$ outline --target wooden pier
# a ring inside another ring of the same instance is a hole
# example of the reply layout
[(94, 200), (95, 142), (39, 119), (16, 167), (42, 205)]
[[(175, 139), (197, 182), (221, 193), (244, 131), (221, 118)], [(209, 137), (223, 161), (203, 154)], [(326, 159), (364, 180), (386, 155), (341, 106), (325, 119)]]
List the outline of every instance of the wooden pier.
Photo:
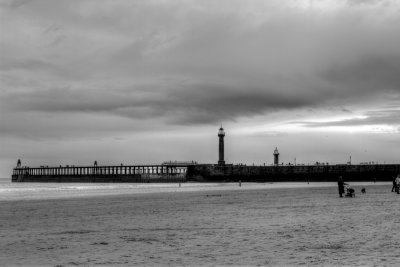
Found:
[(12, 182), (185, 182), (187, 170), (189, 166), (198, 164), (192, 161), (185, 162), (173, 161), (165, 162), (161, 164), (147, 165), (126, 165), (102, 166), (98, 166), (96, 161), (93, 166), (79, 166), (69, 165), (56, 167), (54, 166), (45, 166), (35, 167), (21, 166), (19, 161), (16, 168), (13, 169), (12, 178)]

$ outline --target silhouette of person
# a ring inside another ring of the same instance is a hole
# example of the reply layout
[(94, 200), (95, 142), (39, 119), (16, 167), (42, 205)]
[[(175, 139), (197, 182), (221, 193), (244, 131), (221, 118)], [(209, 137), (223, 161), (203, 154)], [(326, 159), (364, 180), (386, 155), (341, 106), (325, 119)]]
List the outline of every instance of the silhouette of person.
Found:
[(396, 178), (395, 180), (394, 178), (392, 187), (391, 192), (394, 192), (396, 188)]
[(400, 194), (400, 187), (399, 189), (400, 185), (400, 175), (399, 173), (393, 183), (393, 187), (394, 187), (396, 192), (399, 194)]
[(348, 185), (347, 184), (343, 182), (342, 176), (339, 176), (338, 183), (338, 187), (339, 195), (342, 199), (344, 192), (344, 185)]

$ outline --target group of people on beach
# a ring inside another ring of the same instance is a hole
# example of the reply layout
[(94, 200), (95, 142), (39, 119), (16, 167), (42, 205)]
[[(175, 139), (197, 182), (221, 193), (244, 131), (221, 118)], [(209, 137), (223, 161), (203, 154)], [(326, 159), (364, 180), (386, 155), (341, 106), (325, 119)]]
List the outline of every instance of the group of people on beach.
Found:
[[(339, 197), (341, 197), (342, 198), (345, 193), (345, 188), (348, 190), (347, 191), (345, 196), (353, 197), (355, 196), (354, 191), (354, 189), (347, 187), (345, 186), (348, 186), (348, 184), (344, 182), (342, 177), (340, 175), (338, 181), (338, 185)], [(400, 174), (398, 174), (396, 178), (393, 181), (393, 186), (391, 192), (395, 192), (398, 194), (400, 194)], [(365, 193), (365, 188), (363, 188), (361, 193)]]

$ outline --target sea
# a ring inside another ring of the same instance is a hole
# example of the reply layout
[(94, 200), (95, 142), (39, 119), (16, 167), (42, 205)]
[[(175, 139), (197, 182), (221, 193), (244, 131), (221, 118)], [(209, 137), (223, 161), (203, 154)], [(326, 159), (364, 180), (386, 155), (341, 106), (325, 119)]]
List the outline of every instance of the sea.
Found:
[[(391, 182), (363, 183), (350, 183), (356, 193), (356, 198), (338, 198), (337, 183), (206, 183), (120, 184), (32, 183), (12, 183), (7, 179), (0, 181), (0, 266), (230, 266), (400, 266), (400, 195), (391, 192)], [(362, 188), (366, 190), (365, 194), (360, 193)]]

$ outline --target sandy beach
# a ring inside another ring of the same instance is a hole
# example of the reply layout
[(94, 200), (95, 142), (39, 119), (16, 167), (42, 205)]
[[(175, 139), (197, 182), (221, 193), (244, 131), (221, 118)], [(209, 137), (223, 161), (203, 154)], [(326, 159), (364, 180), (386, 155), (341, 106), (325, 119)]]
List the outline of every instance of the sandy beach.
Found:
[[(150, 192), (146, 194), (128, 193), (95, 195), (88, 197), (78, 196), (5, 200), (0, 200), (0, 232), (1, 266), (173, 266), (212, 266), (216, 265), (259, 266), (396, 266), (400, 263), (400, 240), (399, 236), (400, 220), (400, 195), (390, 193), (391, 184), (355, 185), (356, 198), (338, 198), (337, 189), (333, 184), (321, 184), (305, 186), (271, 186), (261, 185), (246, 188), (246, 183), (239, 187), (214, 187), (210, 190), (193, 190), (169, 192)], [(367, 194), (360, 194), (361, 187), (366, 187)]]

